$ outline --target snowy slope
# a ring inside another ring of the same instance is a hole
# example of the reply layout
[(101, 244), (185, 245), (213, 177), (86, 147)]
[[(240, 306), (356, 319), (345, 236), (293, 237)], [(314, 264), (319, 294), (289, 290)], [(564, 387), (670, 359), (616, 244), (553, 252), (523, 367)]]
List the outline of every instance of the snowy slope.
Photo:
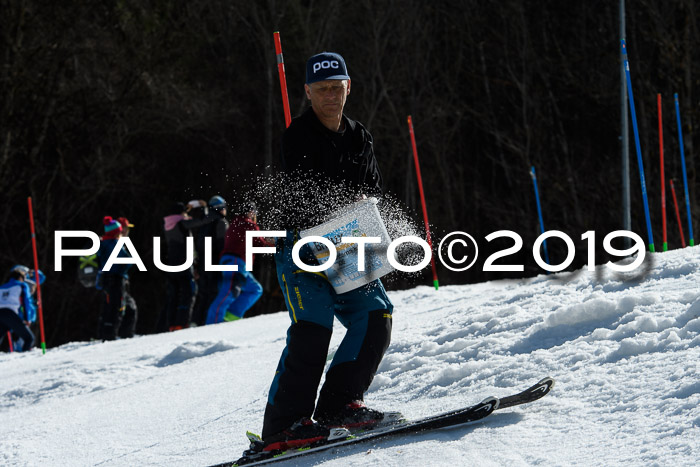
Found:
[[(412, 418), (479, 401), (488, 395), (504, 396), (549, 374), (558, 381), (551, 394), (535, 404), (501, 411), (477, 424), (319, 454), (289, 465), (489, 465), (695, 465), (700, 455), (700, 251), (697, 247), (651, 255), (644, 274), (619, 276), (600, 265), (596, 272), (582, 271), (515, 281), (500, 281), (435, 290), (426, 286), (390, 294), (395, 304), (393, 341), (366, 398), (370, 405), (386, 409), (399, 409)], [(267, 391), (284, 343), (288, 319), (285, 312), (230, 323), (107, 343), (73, 343), (41, 353), (0, 355), (0, 465), (85, 466), (127, 466), (144, 465), (201, 466), (237, 458), (246, 447), (245, 430), (260, 430)], [(342, 334), (340, 327), (334, 335), (333, 346), (337, 346)]]

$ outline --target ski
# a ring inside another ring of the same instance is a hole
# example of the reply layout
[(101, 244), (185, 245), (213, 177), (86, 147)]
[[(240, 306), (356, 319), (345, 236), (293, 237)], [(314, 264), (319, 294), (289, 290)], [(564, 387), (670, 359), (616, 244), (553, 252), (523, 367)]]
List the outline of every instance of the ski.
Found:
[(501, 398), (490, 397), (479, 403), (468, 407), (447, 412), (417, 420), (400, 422), (396, 424), (379, 427), (361, 433), (333, 439), (324, 440), (300, 448), (283, 451), (262, 451), (262, 440), (256, 435), (248, 432), (248, 437), (251, 442), (251, 449), (244, 452), (242, 457), (236, 461), (218, 464), (211, 467), (228, 467), (266, 465), (271, 463), (290, 459), (339, 447), (361, 443), (404, 434), (417, 433), (475, 422), (488, 416), (494, 411), (535, 401), (545, 396), (553, 388), (554, 380), (548, 377), (519, 393)]
[(498, 408), (499, 410), (527, 403), (533, 402), (543, 397), (548, 394), (554, 385), (554, 379), (550, 377), (547, 377), (542, 379), (532, 386), (519, 393), (509, 396), (504, 397), (499, 399), (500, 402)]
[(222, 463), (213, 467), (234, 467), (244, 465), (263, 465), (327, 450), (334, 448), (407, 433), (413, 433), (472, 422), (488, 416), (497, 407), (498, 399), (491, 397), (480, 403), (463, 409), (400, 424), (372, 430), (356, 435), (350, 435), (342, 439), (324, 440), (301, 448), (282, 451), (263, 451), (257, 450), (253, 447), (255, 443), (251, 443), (252, 448), (244, 453), (243, 457), (232, 463)]

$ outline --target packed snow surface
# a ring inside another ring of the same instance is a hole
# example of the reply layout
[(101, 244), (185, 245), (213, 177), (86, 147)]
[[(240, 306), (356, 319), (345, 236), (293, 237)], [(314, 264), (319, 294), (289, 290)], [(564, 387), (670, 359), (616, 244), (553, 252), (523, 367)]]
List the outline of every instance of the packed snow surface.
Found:
[[(504, 396), (524, 388), (549, 375), (557, 380), (550, 395), (532, 404), (499, 411), (475, 424), (342, 448), (292, 461), (288, 465), (388, 465), (392, 466), (457, 465), (501, 466), (506, 465), (696, 465), (700, 455), (700, 250), (696, 247), (649, 255), (644, 267), (634, 273), (618, 274), (606, 267), (518, 280), (433, 288), (426, 286), (389, 293), (395, 304), (393, 339), (365, 401), (379, 409), (400, 410), (411, 419), (474, 403), (489, 395)], [(285, 342), (289, 321), (286, 311), (234, 322), (106, 343), (72, 343), (48, 350), (0, 355), (0, 465), (73, 466), (201, 466), (236, 459), (247, 446), (245, 430), (260, 431), (268, 389)], [(330, 351), (337, 347), (344, 331), (338, 324)]]

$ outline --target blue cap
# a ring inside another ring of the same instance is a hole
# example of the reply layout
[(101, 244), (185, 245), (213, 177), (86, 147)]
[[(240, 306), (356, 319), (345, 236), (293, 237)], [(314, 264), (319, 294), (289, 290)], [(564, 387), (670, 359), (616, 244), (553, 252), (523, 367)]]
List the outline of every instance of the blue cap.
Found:
[(211, 198), (208, 203), (208, 206), (213, 209), (222, 209), (227, 207), (226, 201), (220, 196), (216, 195)]
[(349, 80), (350, 78), (348, 74), (345, 62), (340, 54), (329, 52), (323, 52), (313, 56), (307, 61), (306, 72), (306, 84), (327, 80)]

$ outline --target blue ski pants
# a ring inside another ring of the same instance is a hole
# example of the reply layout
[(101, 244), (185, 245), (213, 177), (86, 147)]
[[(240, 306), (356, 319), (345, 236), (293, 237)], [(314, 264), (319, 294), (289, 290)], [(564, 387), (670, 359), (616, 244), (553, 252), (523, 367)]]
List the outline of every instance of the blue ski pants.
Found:
[[(393, 306), (381, 282), (377, 280), (357, 289), (338, 295), (324, 274), (303, 271), (293, 262), (291, 254), (296, 237), (295, 232), (289, 232), (286, 238), (278, 240), (275, 257), (278, 278), (292, 322), (287, 334), (287, 344), (282, 354), (270, 389), (263, 425), (263, 438), (287, 428), (300, 418), (331, 413), (354, 400), (362, 400), (364, 392), (368, 389), (390, 341)], [(346, 328), (346, 333), (333, 358), (316, 404), (316, 396), (326, 361), (335, 318)], [(301, 260), (310, 265), (318, 264), (309, 246), (305, 245), (300, 251)]]
[(206, 325), (223, 322), (227, 313), (239, 318), (243, 317), (246, 311), (252, 307), (262, 295), (263, 289), (260, 283), (256, 280), (251, 271), (245, 271), (245, 260), (233, 255), (223, 255), (220, 261), (221, 265), (238, 265), (238, 272), (227, 271), (223, 272), (219, 284), (219, 290), (216, 297), (209, 307), (207, 314)]

